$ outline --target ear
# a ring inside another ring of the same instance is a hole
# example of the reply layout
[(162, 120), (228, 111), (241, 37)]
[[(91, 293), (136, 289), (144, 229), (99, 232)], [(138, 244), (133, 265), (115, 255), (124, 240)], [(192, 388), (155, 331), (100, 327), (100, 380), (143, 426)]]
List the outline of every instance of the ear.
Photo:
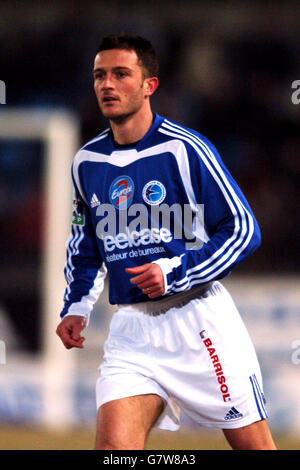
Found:
[(155, 92), (159, 85), (159, 81), (157, 77), (149, 77), (151, 78), (146, 78), (144, 81), (144, 85), (145, 97), (149, 97)]

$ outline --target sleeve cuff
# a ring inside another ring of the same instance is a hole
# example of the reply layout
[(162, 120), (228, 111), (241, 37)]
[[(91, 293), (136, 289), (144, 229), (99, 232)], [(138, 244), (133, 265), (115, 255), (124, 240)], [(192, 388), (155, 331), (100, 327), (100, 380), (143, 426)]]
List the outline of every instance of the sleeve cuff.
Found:
[(64, 318), (68, 316), (80, 316), (85, 318), (86, 322), (85, 328), (86, 327), (89, 325), (90, 316), (90, 312), (83, 312), (82, 310), (82, 306), (81, 304), (81, 308), (77, 307), (76, 304), (72, 304), (68, 311), (62, 318)]
[(160, 258), (160, 259), (153, 261), (152, 264), (156, 264), (161, 268), (163, 276), (164, 282), (164, 293), (163, 295), (169, 294), (171, 291), (172, 285), (168, 285), (167, 275), (171, 273), (172, 271), (172, 267), (169, 259), (167, 258)]

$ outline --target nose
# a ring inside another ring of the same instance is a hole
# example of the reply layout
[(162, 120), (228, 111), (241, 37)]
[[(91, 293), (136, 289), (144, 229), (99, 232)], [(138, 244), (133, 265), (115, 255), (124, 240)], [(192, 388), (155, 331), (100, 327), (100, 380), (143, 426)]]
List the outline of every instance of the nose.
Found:
[(113, 88), (113, 85), (112, 74), (107, 73), (104, 78), (102, 84), (102, 88), (106, 89), (109, 88)]

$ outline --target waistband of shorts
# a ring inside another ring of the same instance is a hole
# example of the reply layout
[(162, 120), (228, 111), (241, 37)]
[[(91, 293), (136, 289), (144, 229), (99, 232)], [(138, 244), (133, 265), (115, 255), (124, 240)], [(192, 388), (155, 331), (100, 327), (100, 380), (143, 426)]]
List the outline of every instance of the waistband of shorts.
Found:
[(131, 311), (140, 312), (145, 314), (154, 315), (159, 315), (167, 312), (171, 308), (179, 308), (187, 304), (192, 300), (197, 298), (206, 297), (213, 286), (217, 282), (213, 281), (202, 285), (187, 291), (172, 295), (160, 300), (156, 301), (150, 301), (131, 304), (119, 304), (118, 307), (120, 309), (125, 309), (129, 307)]

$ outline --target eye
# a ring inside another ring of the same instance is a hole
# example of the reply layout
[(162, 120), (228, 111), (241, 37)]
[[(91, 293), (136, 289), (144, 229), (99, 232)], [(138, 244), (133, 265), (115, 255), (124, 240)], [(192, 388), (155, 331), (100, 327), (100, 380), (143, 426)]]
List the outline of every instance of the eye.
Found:
[(122, 71), (118, 71), (117, 73), (116, 71), (116, 76), (119, 78), (123, 78), (128, 75), (126, 72)]
[(96, 72), (98, 73), (94, 74), (94, 79), (98, 79), (102, 80), (104, 78), (105, 74), (102, 72)]

